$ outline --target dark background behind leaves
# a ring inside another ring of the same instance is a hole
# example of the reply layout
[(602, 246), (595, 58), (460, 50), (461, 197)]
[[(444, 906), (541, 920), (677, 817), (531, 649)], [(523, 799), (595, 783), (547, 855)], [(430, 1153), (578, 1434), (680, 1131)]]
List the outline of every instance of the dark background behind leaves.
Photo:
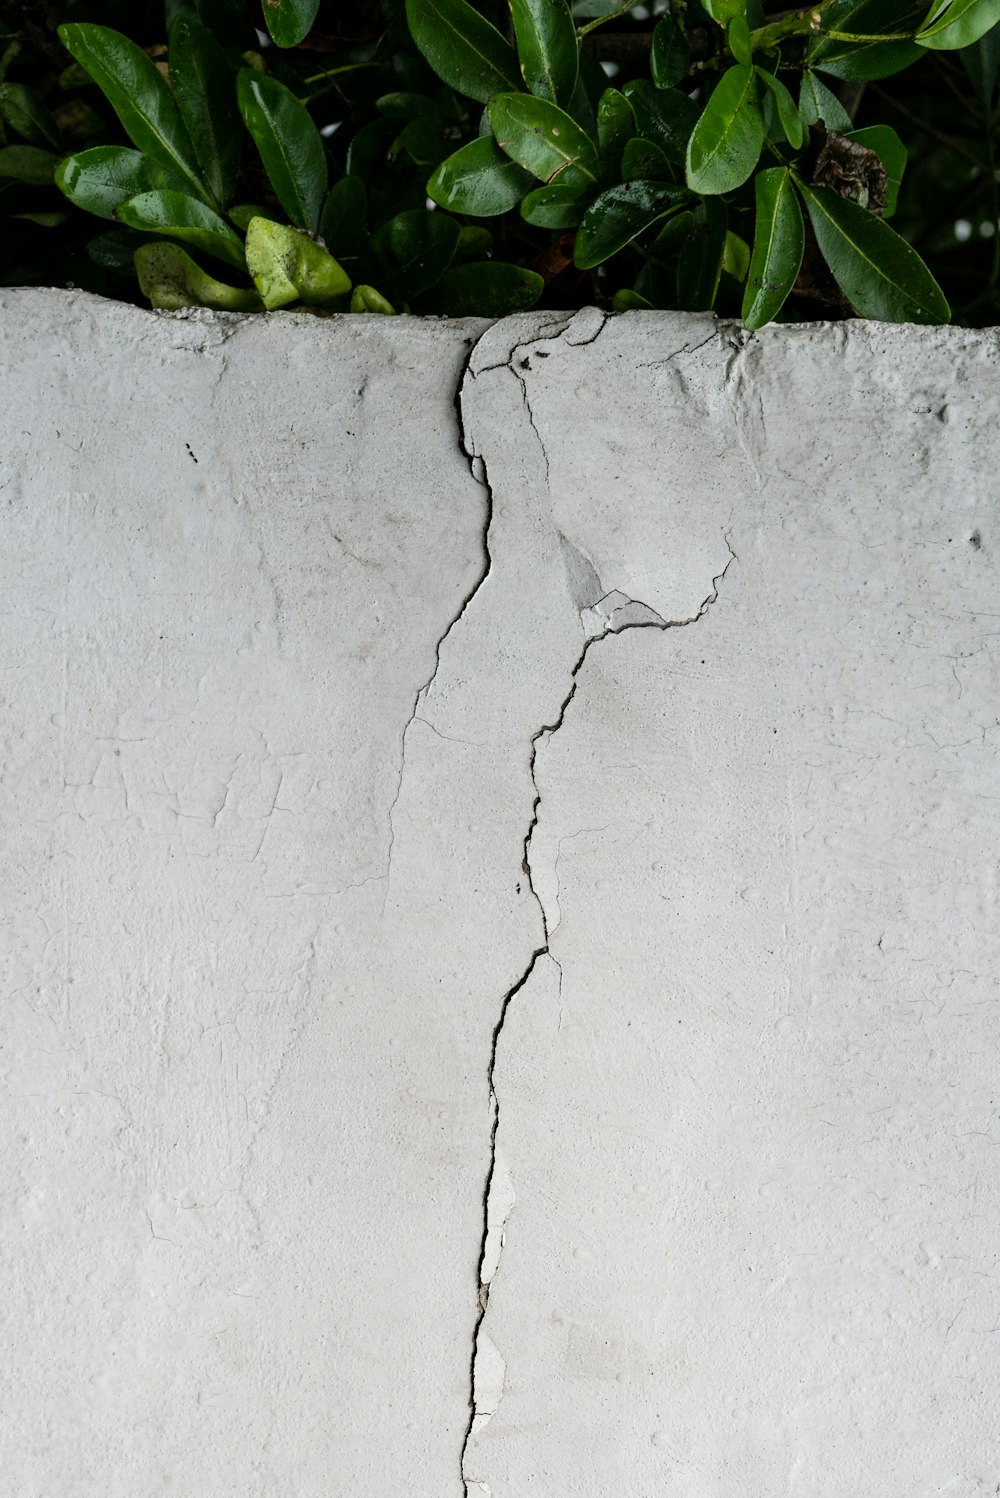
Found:
[[(50, 180), (46, 162), (101, 145), (131, 145), (110, 102), (63, 46), (56, 28), (65, 23), (97, 23), (132, 39), (164, 73), (172, 24), (185, 16), (209, 29), (234, 69), (247, 64), (280, 82), (302, 102), (322, 134), (332, 194), (314, 228), (357, 283), (352, 265), (398, 310), (492, 313), (523, 305), (570, 307), (611, 301), (638, 286), (635, 305), (708, 306), (739, 316), (748, 267), (725, 238), (727, 230), (750, 251), (759, 214), (784, 211), (775, 159), (763, 155), (758, 176), (772, 178), (696, 202), (669, 204), (668, 167), (635, 166), (621, 210), (626, 231), (634, 226), (639, 189), (658, 180), (662, 194), (650, 211), (671, 210), (675, 215), (594, 265), (573, 239), (580, 230), (566, 211), (567, 183), (587, 162), (543, 187), (532, 163), (506, 162), (511, 206), (498, 198), (490, 215), (427, 213), (427, 183), (444, 159), (483, 136), (483, 102), (448, 86), (430, 67), (411, 36), (403, 0), (284, 3), (270, 24), (286, 47), (266, 36), (260, 5), (232, 0), (168, 0), (167, 6), (126, 0), (0, 0), (0, 218), (0, 282), (77, 287), (148, 306), (132, 262), (136, 247), (163, 242), (156, 229), (97, 219), (73, 204)], [(924, 52), (901, 71), (884, 78), (852, 79), (816, 72), (857, 128), (892, 126), (908, 157), (891, 227), (918, 251), (950, 304), (953, 321), (975, 326), (997, 322), (1000, 271), (996, 169), (998, 31), (995, 27), (965, 52)], [(618, 16), (586, 38), (580, 76), (594, 110), (604, 89), (641, 81), (649, 91), (653, 30), (667, 7)], [(817, 251), (807, 216), (805, 259), (780, 316), (792, 319), (853, 315)], [(688, 30), (695, 70), (675, 80), (689, 93), (713, 83), (734, 58), (720, 56), (727, 33), (693, 0), (674, 8)], [(246, 132), (230, 208), (250, 204), (269, 220), (296, 221)], [(795, 38), (783, 49), (783, 78), (797, 99), (805, 43)], [(240, 278), (196, 243), (185, 242), (185, 250), (208, 276), (235, 283)], [(476, 11), (514, 41), (510, 7), (490, 0), (473, 0)], [(597, 15), (602, 5), (585, 1), (574, 9), (578, 27)], [(662, 82), (676, 63), (662, 48), (652, 59)], [(347, 305), (340, 286), (314, 303), (337, 310)], [(546, 95), (545, 55), (534, 58), (536, 93)], [(506, 283), (502, 267), (521, 267), (537, 280)], [(497, 137), (507, 116), (491, 104), (490, 119)], [(517, 207), (532, 190), (533, 224)], [(820, 136), (806, 145), (813, 166), (823, 145)], [(683, 190), (684, 170), (674, 162), (672, 176)], [(632, 156), (653, 130), (640, 128)], [(910, 19), (914, 29), (927, 13), (920, 5)], [(774, 8), (760, 18), (765, 22), (788, 13)], [(724, 201), (728, 217), (718, 221), (715, 205)], [(496, 266), (491, 279), (474, 266)]]

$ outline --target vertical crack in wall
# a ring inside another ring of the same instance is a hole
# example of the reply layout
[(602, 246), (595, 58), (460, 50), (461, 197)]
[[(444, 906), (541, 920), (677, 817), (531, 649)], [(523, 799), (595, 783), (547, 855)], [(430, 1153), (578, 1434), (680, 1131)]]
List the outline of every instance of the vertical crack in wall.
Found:
[[(724, 568), (712, 578), (712, 586), (692, 616), (668, 621), (644, 604), (617, 591), (606, 595), (590, 613), (599, 613), (601, 604), (614, 600), (604, 628), (587, 638), (570, 673), (570, 686), (551, 723), (541, 725), (529, 740), (529, 771), (534, 795), (523, 843), (522, 868), (540, 912), (544, 941), (534, 948), (520, 976), (501, 998), (499, 1013), (493, 1030), (487, 1075), (491, 1112), (489, 1158), (483, 1193), (483, 1225), (478, 1264), (478, 1312), (473, 1333), (469, 1377), (469, 1416), (460, 1456), (460, 1472), (467, 1498), (489, 1498), (490, 1486), (482, 1479), (467, 1476), (467, 1453), (473, 1433), (490, 1419), (497, 1405), (480, 1398), (478, 1366), (486, 1341), (484, 1327), (492, 1281), (498, 1269), (503, 1240), (503, 1221), (497, 1222), (494, 1202), (498, 1161), (497, 1139), (500, 1123), (500, 1107), (494, 1079), (500, 1041), (512, 1003), (527, 985), (542, 958), (547, 957), (557, 966), (561, 988), (562, 968), (551, 952), (548, 912), (534, 882), (531, 860), (531, 844), (538, 821), (542, 797), (536, 776), (539, 746), (560, 731), (579, 686), (580, 675), (591, 649), (610, 637), (633, 629), (651, 628), (663, 631), (695, 625), (718, 599), (720, 584), (736, 557), (727, 532), (724, 536), (729, 556)], [(484, 539), (485, 568), (482, 577), (439, 643), (439, 648), (488, 576), (493, 563), (488, 540), (493, 511), (493, 496), (483, 459), (468, 443), (462, 405), (466, 379), (478, 377), (470, 368), (474, 346), (466, 361), (455, 397), (460, 443), (475, 478), (485, 486), (489, 497)], [(513, 349), (505, 361), (482, 369), (479, 374), (507, 367), (520, 382), (525, 410), (542, 452), (547, 480), (550, 462), (531, 407), (523, 371), (530, 367), (526, 360), (516, 362), (526, 342)], [(594, 343), (607, 322), (604, 317), (593, 335), (578, 342)], [(530, 341), (536, 343), (552, 329), (540, 329)], [(573, 323), (562, 322), (557, 336), (562, 337)], [(428, 690), (433, 677), (420, 692)]]

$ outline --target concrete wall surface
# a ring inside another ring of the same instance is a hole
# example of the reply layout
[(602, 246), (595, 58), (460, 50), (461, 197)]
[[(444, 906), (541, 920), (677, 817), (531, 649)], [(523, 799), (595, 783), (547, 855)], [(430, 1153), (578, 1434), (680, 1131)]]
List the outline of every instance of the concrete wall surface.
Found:
[(998, 1040), (1000, 820), (1000, 346), (997, 333), (851, 323), (771, 328), (759, 335), (684, 314), (531, 314), (499, 322), (154, 314), (65, 291), (0, 292), (0, 836), (0, 1263), (0, 1490), (11, 1498), (965, 1498), (1000, 1493), (1000, 1063)]

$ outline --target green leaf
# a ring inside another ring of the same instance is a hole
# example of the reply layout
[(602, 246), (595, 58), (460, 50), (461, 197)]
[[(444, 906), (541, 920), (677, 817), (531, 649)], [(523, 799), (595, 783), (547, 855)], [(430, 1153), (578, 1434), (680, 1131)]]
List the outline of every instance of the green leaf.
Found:
[(597, 117), (598, 145), (601, 163), (608, 175), (613, 179), (619, 175), (623, 150), (635, 131), (635, 120), (632, 108), (625, 95), (613, 88), (607, 88), (602, 93), (598, 104)]
[(256, 217), (268, 217), (268, 209), (262, 205), (251, 203), (242, 203), (231, 207), (227, 213), (228, 221), (245, 234), (251, 220)]
[(256, 290), (231, 287), (214, 279), (201, 269), (180, 246), (161, 242), (143, 245), (135, 251), (134, 260), (140, 286), (154, 309), (177, 310), (193, 305), (231, 311), (247, 312), (264, 310)]
[(850, 132), (845, 137), (875, 152), (879, 157), (887, 173), (886, 204), (882, 217), (890, 218), (895, 211), (900, 187), (907, 160), (907, 150), (897, 133), (889, 126), (877, 125)]
[(804, 139), (802, 119), (791, 95), (783, 83), (774, 75), (762, 68), (758, 68), (756, 72), (759, 81), (764, 84), (773, 98), (781, 127), (789, 144), (796, 150), (802, 147)]
[(394, 303), (408, 302), (435, 284), (448, 268), (459, 243), (459, 226), (455, 219), (441, 212), (414, 209), (401, 212), (377, 230), (371, 241), (371, 250), (378, 273), (376, 278), (380, 287)]
[(574, 263), (579, 269), (589, 269), (600, 264), (619, 251), (645, 229), (674, 210), (688, 195), (684, 188), (660, 182), (632, 181), (612, 188), (600, 194), (588, 208), (575, 240)]
[(693, 132), (688, 144), (686, 176), (689, 187), (702, 194), (722, 194), (737, 188), (749, 178), (758, 162), (764, 139), (763, 126), (754, 68), (739, 64), (728, 70), (721, 78)]
[(538, 300), (544, 287), (543, 278), (535, 272), (517, 265), (494, 261), (464, 264), (448, 271), (421, 304), (421, 310), (456, 317), (470, 316), (499, 317), (530, 309)]
[(681, 247), (677, 271), (677, 292), (679, 308), (688, 311), (707, 311), (712, 309), (718, 289), (726, 246), (728, 227), (728, 215), (726, 207), (719, 197), (707, 197), (696, 212), (694, 226)]
[(687, 95), (678, 90), (658, 90), (645, 80), (634, 80), (624, 85), (623, 92), (633, 108), (639, 135), (659, 146), (670, 162), (680, 167), (685, 165), (688, 143), (701, 112), (698, 105)]
[(397, 91), (380, 96), (375, 102), (376, 109), (385, 116), (410, 119), (426, 116), (440, 117), (441, 111), (439, 107), (428, 95), (411, 92)]
[(59, 38), (74, 58), (82, 64), (109, 100), (128, 136), (139, 150), (161, 164), (179, 171), (197, 196), (207, 201), (212, 194), (202, 180), (195, 151), (176, 101), (166, 81), (151, 60), (135, 43), (111, 29), (87, 23), (72, 23), (58, 27)]
[(961, 60), (981, 108), (985, 111), (991, 110), (1000, 66), (1000, 26), (987, 33), (974, 46), (961, 50)]
[(696, 226), (696, 216), (693, 211), (685, 210), (676, 215), (669, 217), (649, 248), (649, 260), (662, 266), (666, 263)]
[(515, 51), (499, 32), (465, 0), (406, 0), (406, 15), (414, 42), (435, 72), (451, 87), (470, 98), (484, 103), (495, 94), (521, 88), (521, 79)]
[(539, 187), (528, 193), (521, 203), (521, 216), (527, 222), (535, 226), (556, 231), (574, 228), (582, 221), (592, 189), (572, 185), (568, 186), (558, 183)]
[(762, 327), (773, 320), (785, 302), (799, 274), (804, 248), (804, 224), (801, 209), (787, 168), (778, 166), (760, 172), (755, 176), (756, 219), (754, 241), (742, 310), (744, 325), (751, 330)]
[(892, 322), (945, 323), (950, 319), (950, 309), (937, 283), (916, 251), (882, 220), (825, 187), (813, 187), (800, 183), (818, 245), (839, 287), (860, 316)]
[(404, 152), (415, 165), (422, 167), (436, 166), (449, 155), (450, 143), (445, 139), (441, 120), (430, 116), (422, 116), (409, 120), (391, 145), (388, 155), (390, 161), (395, 161)]
[(520, 70), (526, 86), (532, 94), (564, 107), (568, 105), (576, 87), (579, 68), (579, 47), (572, 15), (566, 0), (509, 0), (513, 20)]
[(750, 247), (742, 238), (731, 231), (727, 231), (721, 269), (740, 283), (745, 282), (749, 269), (751, 254)]
[(79, 208), (107, 219), (114, 219), (119, 206), (139, 195), (158, 189), (184, 190), (187, 182), (173, 169), (165, 167), (139, 152), (121, 146), (99, 146), (66, 158), (60, 163), (55, 176), (56, 186)]
[(702, 0), (703, 7), (715, 22), (724, 28), (728, 28), (734, 18), (738, 16), (745, 16), (747, 11), (747, 0)]
[(613, 310), (617, 312), (624, 312), (630, 310), (653, 310), (653, 304), (634, 290), (624, 288), (615, 292), (612, 301)]
[[(842, 79), (856, 81), (869, 81), (892, 76), (918, 59), (922, 51), (911, 41), (853, 41), (826, 37), (821, 34), (812, 39), (807, 50), (807, 64)], [(834, 0), (822, 13), (822, 29), (852, 36), (874, 37), (915, 32), (924, 11), (919, 0)]]
[(670, 182), (674, 180), (674, 172), (663, 151), (655, 144), (640, 137), (634, 137), (626, 146), (622, 156), (621, 175), (625, 181), (642, 180), (650, 180)]
[(534, 184), (534, 178), (501, 151), (492, 136), (483, 136), (468, 143), (441, 163), (427, 183), (427, 194), (434, 202), (451, 211), (477, 217), (488, 217), (505, 213), (517, 205)]
[(728, 29), (728, 44), (734, 59), (737, 63), (748, 66), (752, 65), (752, 46), (749, 26), (745, 15), (737, 15), (731, 22)]
[(690, 63), (690, 51), (685, 37), (674, 17), (668, 14), (661, 17), (654, 30), (651, 48), (651, 69), (654, 85), (659, 89), (670, 89), (680, 82), (687, 74)]
[(320, 232), (329, 252), (348, 268), (363, 255), (368, 245), (367, 194), (365, 184), (359, 177), (346, 175), (331, 187), (323, 209)]
[(249, 69), (241, 69), (237, 81), (237, 100), (244, 120), (258, 148), (270, 181), (281, 205), (296, 226), (311, 231), (317, 230), (328, 183), (327, 162), (322, 137), (308, 112), (291, 91), (277, 80)]
[(336, 260), (304, 231), (263, 218), (254, 218), (248, 227), (246, 246), (246, 264), (266, 308), (270, 311), (300, 300), (309, 305), (322, 305), (345, 295), (351, 290), (351, 280)]
[(600, 171), (596, 148), (593, 142), (566, 112), (546, 101), (526, 94), (499, 94), (491, 100), (488, 107), (490, 124), (498, 144), (505, 153), (544, 184), (560, 178), (564, 185), (595, 183)]
[(34, 185), (47, 185), (53, 182), (60, 159), (55, 153), (30, 145), (11, 145), (0, 149), (0, 178), (8, 178)]
[(241, 150), (242, 132), (233, 72), (221, 48), (207, 28), (182, 15), (172, 25), (169, 42), (169, 67), (173, 93), (193, 144), (198, 162), (218, 206), (229, 203), (234, 188)]
[(836, 96), (809, 71), (803, 73), (800, 91), (799, 110), (803, 125), (807, 128), (822, 121), (828, 131), (847, 132), (853, 129), (853, 122)]
[(286, 48), (297, 46), (308, 34), (311, 29), (319, 7), (319, 0), (264, 0), (263, 11), (266, 25), (272, 39), (279, 47)]
[(390, 302), (373, 287), (366, 285), (358, 285), (353, 290), (350, 303), (350, 311), (355, 314), (362, 313), (385, 315), (395, 315), (395, 310)]
[(49, 111), (35, 90), (19, 83), (1, 83), (0, 88), (0, 116), (12, 130), (23, 137), (28, 143), (41, 147), (50, 147), (57, 151), (62, 150), (62, 140), (59, 128)]
[(482, 225), (465, 225), (460, 230), (458, 246), (456, 251), (455, 260), (466, 259), (485, 259), (492, 253), (494, 237), (491, 231)]
[(970, 46), (976, 42), (1000, 22), (1000, 0), (952, 0), (944, 9), (939, 3), (933, 7), (914, 39), (919, 47), (935, 50), (955, 50)]
[(243, 245), (237, 234), (221, 217), (199, 200), (184, 193), (172, 190), (155, 190), (142, 193), (124, 203), (116, 210), (115, 218), (132, 228), (146, 232), (167, 234), (190, 243), (242, 270), (245, 266)]

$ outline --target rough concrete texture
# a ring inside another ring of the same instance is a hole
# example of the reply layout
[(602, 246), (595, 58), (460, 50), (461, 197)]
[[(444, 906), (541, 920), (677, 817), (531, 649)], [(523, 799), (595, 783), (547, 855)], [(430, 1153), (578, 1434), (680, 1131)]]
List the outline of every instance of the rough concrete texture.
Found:
[(1000, 363), (997, 334), (851, 324), (773, 328), (758, 336), (682, 314), (533, 314), (496, 324), (365, 318), (158, 316), (64, 292), (2, 293), (2, 895), (2, 1489), (14, 1498), (564, 1498), (964, 1498), (1000, 1492), (1000, 1222), (997, 986)]

